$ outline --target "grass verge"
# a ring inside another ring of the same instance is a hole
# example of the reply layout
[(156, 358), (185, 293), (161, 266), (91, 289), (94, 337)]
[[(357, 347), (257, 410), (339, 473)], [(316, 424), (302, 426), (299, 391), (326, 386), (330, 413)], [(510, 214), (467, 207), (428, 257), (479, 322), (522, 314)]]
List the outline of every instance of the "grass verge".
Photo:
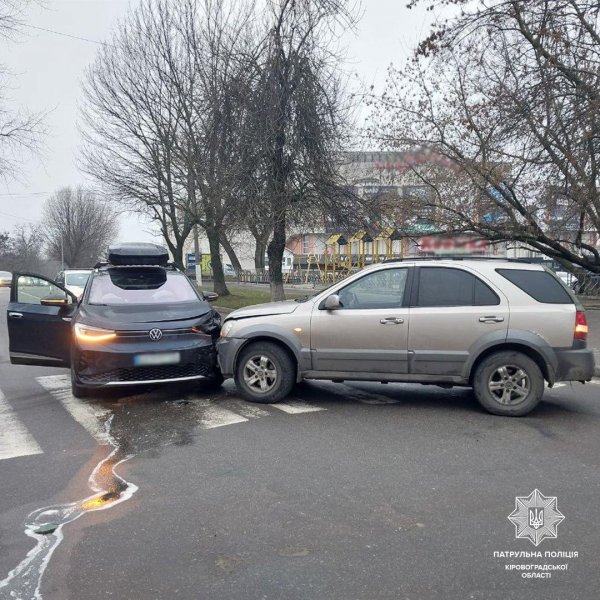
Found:
[[(227, 286), (230, 292), (229, 296), (219, 297), (213, 304), (217, 307), (235, 309), (243, 307), (272, 301), (271, 300), (270, 291), (267, 286), (265, 289), (253, 287), (239, 286), (233, 285), (228, 283)], [(286, 299), (294, 299), (306, 295), (306, 292), (301, 293), (286, 291)], [(204, 291), (213, 291), (212, 282), (201, 286)]]

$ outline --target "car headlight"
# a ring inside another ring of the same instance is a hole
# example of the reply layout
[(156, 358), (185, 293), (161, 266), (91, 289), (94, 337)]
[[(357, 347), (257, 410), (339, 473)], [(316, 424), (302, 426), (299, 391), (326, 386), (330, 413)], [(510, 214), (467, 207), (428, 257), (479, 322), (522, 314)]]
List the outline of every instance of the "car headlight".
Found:
[(220, 333), (221, 337), (226, 337), (230, 332), (234, 325), (235, 321), (231, 320), (230, 321), (226, 321), (224, 325), (222, 326), (221, 331)]
[(102, 342), (110, 340), (116, 337), (115, 331), (77, 323), (74, 327), (75, 336), (79, 341), (94, 342)]

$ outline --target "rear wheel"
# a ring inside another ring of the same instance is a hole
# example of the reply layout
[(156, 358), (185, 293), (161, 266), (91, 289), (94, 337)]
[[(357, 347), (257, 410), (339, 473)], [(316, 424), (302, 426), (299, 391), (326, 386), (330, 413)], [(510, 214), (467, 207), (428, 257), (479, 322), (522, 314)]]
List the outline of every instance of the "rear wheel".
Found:
[(294, 386), (296, 375), (296, 370), (293, 360), (285, 350), (276, 344), (265, 342), (255, 342), (243, 349), (237, 361), (234, 379), (237, 388), (244, 397), (250, 401), (262, 403), (274, 403), (286, 397)]
[(541, 400), (544, 389), (544, 378), (538, 365), (530, 358), (522, 353), (511, 351), (506, 351), (493, 354), (484, 359), (477, 368), (473, 381), (473, 387), (476, 398), (485, 409), (493, 414), (507, 416), (522, 416), (533, 410)]

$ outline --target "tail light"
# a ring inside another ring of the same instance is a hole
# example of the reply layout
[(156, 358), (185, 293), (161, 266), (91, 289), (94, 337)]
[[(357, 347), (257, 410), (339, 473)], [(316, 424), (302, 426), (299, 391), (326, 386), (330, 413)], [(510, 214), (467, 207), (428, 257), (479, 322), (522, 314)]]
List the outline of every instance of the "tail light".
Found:
[(580, 340), (585, 341), (587, 337), (588, 331), (588, 325), (585, 313), (584, 311), (577, 311), (576, 314), (574, 334), (574, 340)]

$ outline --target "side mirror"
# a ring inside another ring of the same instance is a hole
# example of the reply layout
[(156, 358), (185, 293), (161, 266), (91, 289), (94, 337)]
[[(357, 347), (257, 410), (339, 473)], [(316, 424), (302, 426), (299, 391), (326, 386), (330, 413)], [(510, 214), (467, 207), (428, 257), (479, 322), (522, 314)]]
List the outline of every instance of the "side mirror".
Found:
[(218, 294), (214, 292), (203, 292), (203, 296), (206, 301), (208, 302), (212, 302), (220, 297), (219, 296)]
[(56, 295), (50, 295), (40, 299), (40, 304), (44, 306), (63, 306), (69, 304), (69, 300), (68, 296)]
[(325, 310), (336, 310), (342, 307), (339, 296), (336, 294), (332, 294), (326, 298), (323, 306)]

